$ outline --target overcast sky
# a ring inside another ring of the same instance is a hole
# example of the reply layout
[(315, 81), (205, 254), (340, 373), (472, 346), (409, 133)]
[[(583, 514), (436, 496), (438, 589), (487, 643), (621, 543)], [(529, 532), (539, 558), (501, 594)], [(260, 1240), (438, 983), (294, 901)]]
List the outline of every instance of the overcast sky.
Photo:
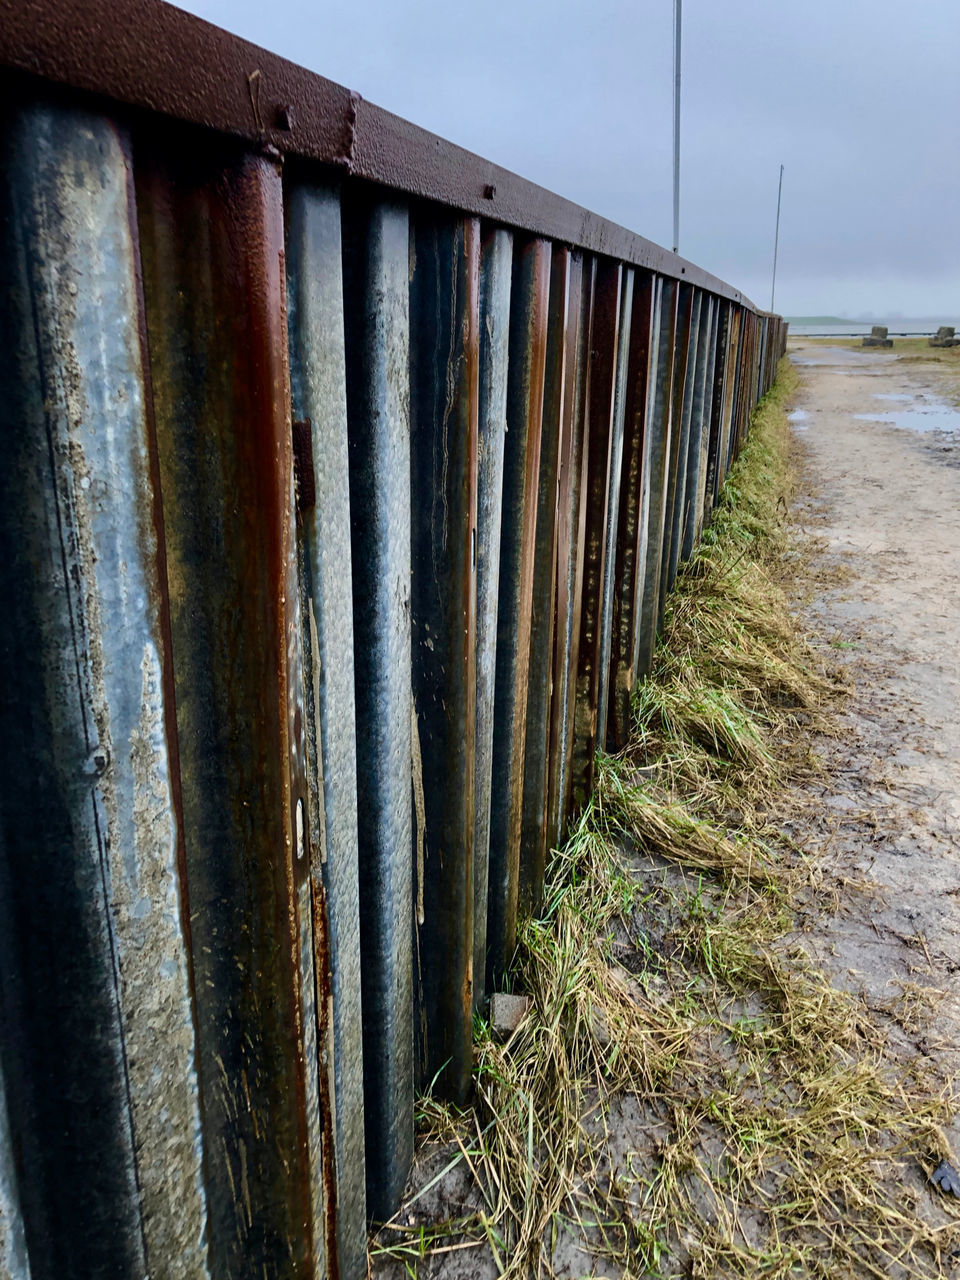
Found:
[[(684, 0), (680, 251), (768, 306), (779, 164), (785, 167), (776, 309), (786, 314), (960, 317), (960, 3), (945, 0)], [(672, 0), (488, 0), (469, 6), (434, 0), (189, 0), (181, 6), (353, 89), (368, 99), (668, 246), (672, 236)]]

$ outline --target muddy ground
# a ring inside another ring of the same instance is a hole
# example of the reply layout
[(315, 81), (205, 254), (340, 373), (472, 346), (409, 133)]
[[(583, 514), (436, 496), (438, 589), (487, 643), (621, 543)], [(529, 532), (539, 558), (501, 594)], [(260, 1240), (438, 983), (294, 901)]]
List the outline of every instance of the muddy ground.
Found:
[[(841, 983), (865, 991), (873, 1002), (888, 1001), (907, 981), (928, 989), (938, 1008), (930, 1030), (903, 1044), (904, 1051), (934, 1056), (949, 1075), (960, 1075), (960, 845), (960, 413), (954, 403), (956, 384), (942, 362), (792, 340), (789, 351), (803, 378), (793, 417), (804, 460), (804, 491), (796, 513), (799, 526), (823, 540), (796, 607), (820, 645), (833, 648), (848, 666), (853, 695), (842, 717), (840, 736), (818, 743), (829, 770), (822, 784), (810, 789), (804, 818), (795, 834), (837, 881), (873, 882), (874, 892), (842, 891), (839, 914), (806, 921), (807, 943)], [(958, 1156), (960, 1128), (947, 1133)]]
[[(789, 350), (802, 378), (793, 416), (804, 474), (792, 518), (805, 565), (794, 584), (794, 612), (826, 660), (843, 662), (851, 691), (834, 734), (817, 735), (813, 746), (827, 767), (798, 793), (784, 798), (783, 829), (817, 859), (837, 909), (825, 911), (823, 894), (799, 917), (796, 937), (839, 985), (861, 994), (896, 1057), (932, 1064), (941, 1080), (960, 1076), (960, 444), (960, 361), (936, 361), (920, 353), (876, 353), (794, 339)], [(463, 1163), (419, 1196), (450, 1160), (450, 1146), (422, 1147), (403, 1220), (414, 1227), (481, 1207)], [(412, 1274), (449, 1280), (498, 1274), (488, 1249), (454, 1239), (435, 1241), (441, 1251), (415, 1260), (374, 1256), (372, 1273), (384, 1279)], [(618, 1124), (610, 1111), (610, 1162), (639, 1157), (658, 1141), (651, 1115), (634, 1097), (624, 1097)], [(572, 1234), (549, 1250), (558, 1276), (615, 1276), (625, 1272), (586, 1253)], [(939, 1196), (914, 1160), (902, 1168), (904, 1188), (927, 1221), (944, 1222)], [(954, 1121), (943, 1134), (955, 1158), (960, 1156), (960, 1125)], [(959, 1275), (952, 1255), (941, 1275)], [(912, 1001), (919, 1016), (904, 1016)]]

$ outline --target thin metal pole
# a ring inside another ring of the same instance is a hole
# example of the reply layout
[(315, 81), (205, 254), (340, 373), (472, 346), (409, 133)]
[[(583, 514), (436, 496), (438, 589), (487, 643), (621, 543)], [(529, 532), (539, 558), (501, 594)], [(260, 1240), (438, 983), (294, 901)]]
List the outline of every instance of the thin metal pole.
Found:
[(770, 311), (774, 312), (774, 303), (777, 263), (782, 189), (782, 184), (784, 169), (783, 163), (780, 168), (776, 224), (775, 242), (771, 291), (771, 298)]
[(674, 0), (674, 98), (673, 157), (673, 251), (678, 253), (679, 241), (680, 163), (680, 105), (681, 83), (681, 46), (682, 0)]

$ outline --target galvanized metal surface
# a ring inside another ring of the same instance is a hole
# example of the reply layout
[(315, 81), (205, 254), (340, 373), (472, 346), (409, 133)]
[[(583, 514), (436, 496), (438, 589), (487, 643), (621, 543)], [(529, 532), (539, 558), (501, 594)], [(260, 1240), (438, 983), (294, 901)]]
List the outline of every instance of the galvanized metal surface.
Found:
[(10, 1280), (30, 1280), (30, 1265), (18, 1185), (12, 1135), (7, 1110), (6, 1094), (2, 1072), (0, 1068), (0, 1273)]
[(502, 979), (514, 951), (516, 935), (532, 605), (543, 409), (551, 251), (547, 242), (535, 240), (515, 244), (514, 254), (503, 493), (504, 522), (501, 530), (493, 756), (494, 788), (491, 796), (486, 981), (489, 990)]
[(656, 344), (658, 336), (660, 283), (648, 273), (640, 273), (634, 285), (629, 356), (624, 393), (624, 436), (611, 625), (611, 653), (608, 683), (609, 710), (607, 739), (616, 751), (626, 745), (631, 732), (631, 697), (634, 684), (649, 500), (649, 476), (647, 423), (650, 415), (651, 384), (655, 381)]
[(532, 914), (539, 906), (548, 846), (548, 795), (551, 729), (553, 647), (558, 571), (559, 494), (561, 455), (569, 413), (571, 352), (569, 335), (570, 329), (571, 251), (564, 245), (553, 248), (550, 278), (537, 503), (536, 545), (534, 551), (528, 685), (525, 718), (522, 809), (518, 879), (518, 907), (521, 914)]
[(577, 653), (576, 702), (571, 771), (572, 798), (576, 809), (584, 804), (592, 790), (594, 762), (598, 743), (598, 704), (602, 682), (600, 669), (603, 616), (603, 598), (607, 544), (607, 514), (614, 441), (614, 412), (623, 272), (621, 265), (601, 260), (598, 265), (592, 311), (591, 338), (587, 376), (587, 409), (584, 450), (583, 520), (584, 524), (583, 576), (580, 597), (579, 640)]
[[(119, 18), (105, 4), (0, 3), (0, 65), (9, 66), (0, 192), (0, 427), (7, 447), (0, 477), (0, 652), (13, 672), (0, 699), (0, 1270), (12, 1277), (361, 1277), (365, 1220), (394, 1213), (412, 1160), (414, 1080), (462, 1101), (470, 1088), (473, 1014), (511, 962), (519, 910), (538, 909), (548, 853), (590, 791), (596, 748), (627, 741), (633, 685), (649, 669), (669, 583), (691, 555), (784, 346), (784, 326), (702, 271), (315, 78), (153, 0), (134, 0)], [(36, 93), (42, 75), (59, 82), (55, 96)]]
[(675, 574), (673, 551), (676, 530), (675, 519), (678, 503), (678, 491), (682, 488), (683, 478), (680, 464), (681, 446), (684, 441), (685, 410), (689, 407), (692, 390), (692, 376), (689, 384), (686, 371), (693, 368), (691, 341), (695, 336), (694, 309), (699, 303), (699, 295), (689, 286), (682, 283), (679, 287), (676, 331), (674, 343), (674, 367), (673, 371), (670, 439), (665, 461), (666, 475), (664, 510), (664, 531), (656, 628), (657, 636), (662, 632), (667, 596)]
[(676, 578), (688, 512), (690, 470), (691, 440), (697, 437), (696, 417), (698, 400), (702, 399), (702, 378), (701, 343), (702, 331), (701, 316), (705, 301), (702, 295), (698, 293), (693, 296), (689, 334), (676, 470), (676, 490), (673, 511), (667, 586), (670, 590)]
[[(578, 632), (575, 607), (579, 594), (581, 566), (580, 513), (583, 443), (583, 401), (581, 393), (586, 345), (589, 341), (589, 309), (592, 286), (592, 262), (575, 253), (567, 260), (567, 285), (563, 323), (563, 370), (560, 402), (555, 614), (551, 677), (551, 699), (547, 778), (547, 848), (557, 845), (563, 828), (566, 806), (569, 748), (572, 735), (575, 655)], [(539, 899), (538, 878), (542, 878), (542, 867), (536, 867), (531, 877), (531, 901)]]
[(696, 411), (697, 433), (696, 441), (691, 441), (690, 465), (691, 469), (690, 485), (692, 489), (682, 551), (683, 560), (690, 560), (701, 536), (704, 520), (704, 507), (717, 350), (718, 302), (709, 298), (707, 315), (704, 321), (705, 331), (702, 341), (701, 357), (703, 364), (699, 382), (698, 401)]
[(462, 1101), (469, 1091), (472, 1060), (476, 679), (477, 454), (479, 402), (479, 302), (480, 232), (478, 220), (418, 210), (412, 229), (410, 257), (411, 339), (411, 501), (413, 690), (422, 780), (424, 854), (418, 870), (417, 972), (417, 1080), (423, 1087), (436, 1078), (442, 1091)]
[(637, 567), (633, 606), (633, 680), (637, 680), (648, 668), (641, 666), (642, 656), (641, 649), (645, 642), (644, 615), (651, 523), (651, 503), (654, 493), (653, 484), (654, 472), (653, 461), (656, 451), (656, 412), (661, 364), (661, 332), (665, 319), (664, 304), (665, 284), (662, 278), (656, 276), (653, 288), (652, 312), (648, 350), (648, 364), (643, 442), (640, 469), (641, 502), (638, 531)]
[(336, 1120), (336, 1196), (341, 1274), (359, 1275), (365, 1265), (366, 1209), (365, 1195), (363, 1077), (350, 1065), (362, 1060), (362, 1032), (354, 648), (348, 433), (339, 189), (294, 182), (286, 193), (288, 322), (293, 420), (304, 424), (307, 455), (299, 460), (298, 490), (301, 600), (308, 770), (307, 808), (311, 879), (323, 897), (328, 919), (333, 1043), (307, 1047), (307, 1059), (332, 1078)]
[(7, 120), (2, 190), (3, 362), (0, 421), (4, 442), (0, 647), (7, 672), (2, 703), (4, 783), (0, 797), (0, 924), (3, 995), (3, 1076), (26, 1239), (33, 1275), (174, 1274), (179, 1257), (193, 1274), (205, 1274), (206, 1200), (201, 1178), (200, 1102), (188, 963), (190, 923), (178, 861), (178, 823), (169, 660), (139, 299), (128, 140), (104, 119), (34, 104)]
[(558, 594), (554, 681), (554, 695), (558, 707), (551, 733), (551, 796), (548, 803), (556, 818), (556, 840), (560, 839), (572, 807), (572, 761), (575, 725), (587, 506), (586, 497), (590, 379), (594, 301), (597, 267), (595, 258), (582, 259), (578, 292), (579, 320), (571, 338), (575, 344), (571, 393), (572, 411), (568, 445), (562, 465), (561, 512), (566, 512), (567, 521), (558, 550)]
[(670, 478), (668, 473), (673, 413), (675, 353), (674, 348), (677, 331), (678, 285), (672, 281), (664, 281), (662, 287), (654, 392), (648, 432), (649, 447), (646, 451), (646, 460), (649, 467), (649, 494), (646, 523), (646, 549), (636, 663), (637, 674), (643, 676), (651, 670), (658, 629), (667, 499)]
[(313, 1244), (327, 1235), (326, 1223), (314, 1220), (318, 1182), (324, 1192), (321, 1213), (333, 1212), (331, 1100), (324, 1095), (319, 1135), (307, 1119), (317, 1061), (305, 1061), (304, 1024), (312, 1016), (327, 1014), (314, 997), (315, 984), (321, 991), (330, 956), (314, 953), (309, 887), (311, 859), (297, 836), (298, 812), (308, 793), (283, 266), (284, 236), (281, 178), (275, 162), (222, 145), (150, 132), (136, 140), (138, 213), (170, 599), (187, 886), (190, 902), (213, 1269), (220, 1275), (237, 1274), (253, 1265), (267, 1276), (313, 1275)]
[[(360, 194), (345, 205), (344, 287), (352, 549), (357, 771), (364, 1090), (368, 1213), (381, 1220), (393, 1214), (402, 1193), (413, 1151), (413, 961), (415, 847), (412, 784), (419, 776), (419, 738), (412, 735), (410, 584), (411, 576), (411, 532), (409, 338), (409, 229), (407, 208)], [(417, 836), (423, 840), (422, 811)]]
[(717, 481), (729, 365), (730, 333), (730, 306), (722, 301), (718, 303), (720, 311), (717, 338), (717, 355), (715, 365), (704, 499), (704, 523), (709, 522), (717, 495)]
[[(494, 230), (484, 237), (481, 253), (480, 290), (480, 384), (479, 397), (477, 567), (477, 713), (474, 892), (474, 975), (486, 973), (491, 802), (495, 747), (495, 695), (501, 536), (504, 482), (504, 452), (507, 428), (508, 368), (513, 238), (504, 230)], [(483, 1002), (485, 983), (477, 980), (474, 985), (474, 1007), (478, 1009)]]
[(607, 677), (611, 659), (614, 600), (617, 589), (617, 548), (621, 490), (628, 374), (632, 341), (632, 323), (634, 280), (634, 270), (628, 269), (623, 273), (616, 361), (614, 403), (608, 479), (603, 578), (601, 597), (599, 675), (596, 740), (601, 749), (605, 748), (607, 740), (609, 682)]

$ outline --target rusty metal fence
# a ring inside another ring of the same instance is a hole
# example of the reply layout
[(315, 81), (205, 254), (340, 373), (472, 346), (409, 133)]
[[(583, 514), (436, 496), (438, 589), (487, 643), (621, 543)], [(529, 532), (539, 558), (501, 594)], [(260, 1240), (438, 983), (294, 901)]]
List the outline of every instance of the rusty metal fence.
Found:
[(414, 1095), (429, 1082), (455, 1100), (469, 1093), (473, 1012), (509, 969), (519, 915), (537, 910), (548, 853), (591, 790), (596, 750), (626, 742), (633, 685), (649, 668), (668, 589), (694, 548), (784, 346), (785, 325), (693, 265), (374, 108), (344, 90), (153, 0), (122, 5), (0, 1), (3, 130), (0, 187), (0, 655), (0, 1273), (13, 1279), (362, 1276), (367, 1220), (395, 1209), (412, 1161)]

